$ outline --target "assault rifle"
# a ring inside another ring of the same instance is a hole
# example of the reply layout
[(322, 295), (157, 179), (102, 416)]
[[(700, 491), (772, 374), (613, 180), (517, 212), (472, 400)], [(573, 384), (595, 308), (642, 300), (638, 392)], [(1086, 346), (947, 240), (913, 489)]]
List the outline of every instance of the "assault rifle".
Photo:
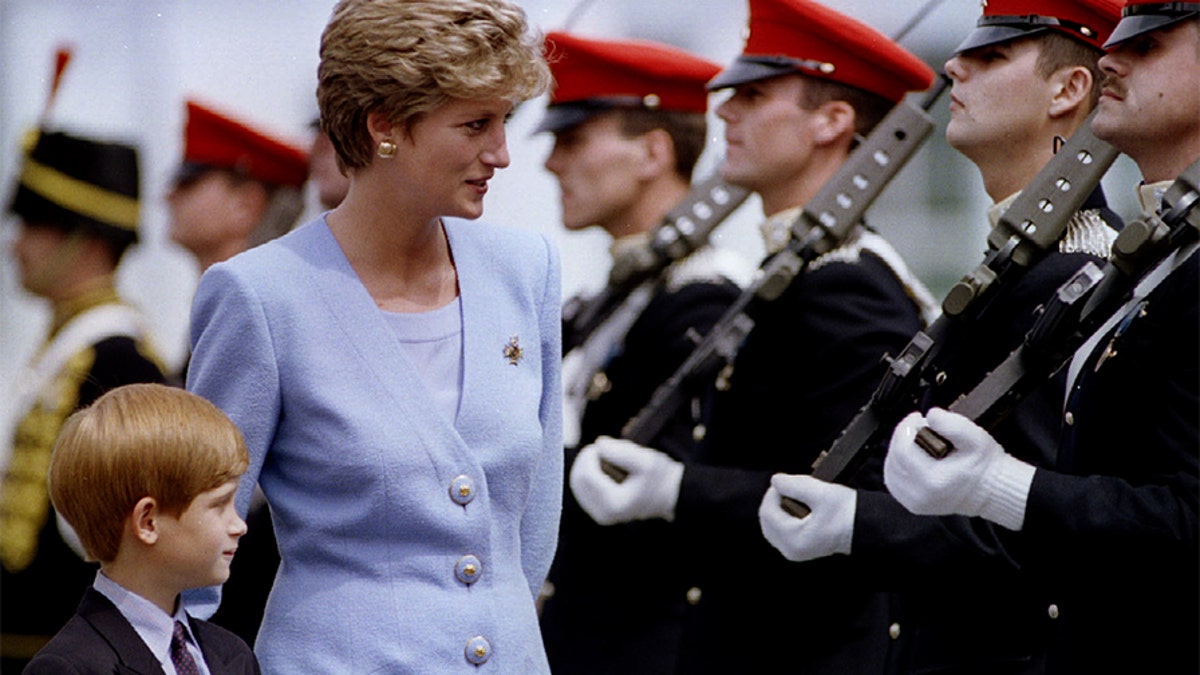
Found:
[(833, 483), (850, 477), (863, 460), (863, 451), (883, 434), (890, 434), (899, 418), (916, 407), (921, 394), (935, 378), (947, 377), (938, 357), (961, 349), (964, 329), (981, 318), (1001, 290), (1012, 286), (1051, 249), (1057, 246), (1073, 217), (1120, 153), (1092, 133), (1088, 119), (1045, 165), (998, 220), (987, 238), (988, 250), (982, 262), (955, 284), (942, 301), (942, 314), (926, 329), (917, 333), (895, 359), (888, 356), (889, 368), (870, 399), (834, 442), (813, 464), (813, 476)]
[[(633, 290), (646, 281), (659, 277), (666, 267), (704, 245), (712, 231), (748, 198), (749, 192), (742, 188), (725, 184), (715, 175), (694, 186), (684, 200), (665, 216), (664, 222), (652, 232), (650, 248), (630, 261), (617, 261), (603, 290), (587, 299), (574, 298), (563, 307), (563, 354), (584, 343), (591, 334), (612, 315)], [(945, 0), (928, 0), (897, 32), (891, 40), (899, 42)], [(587, 10), (593, 0), (580, 0), (570, 12), (563, 29), (568, 31)]]
[[(764, 261), (751, 285), (743, 291), (710, 332), (668, 380), (659, 386), (648, 403), (623, 428), (622, 437), (644, 445), (651, 443), (674, 413), (687, 399), (688, 384), (717, 379), (719, 386), (755, 322), (753, 316), (765, 305), (779, 297), (796, 277), (803, 273), (811, 261), (843, 244), (859, 227), (866, 211), (895, 175), (900, 171), (933, 129), (934, 122), (928, 111), (950, 84), (943, 75), (918, 106), (902, 100), (852, 152), (840, 169), (830, 178), (790, 225), (791, 237), (786, 247)], [(615, 480), (622, 481), (627, 474), (619, 467), (602, 463), (602, 468)]]
[[(1200, 239), (1200, 208), (1195, 208), (1200, 199), (1200, 160), (1188, 167), (1174, 182), (1164, 196), (1165, 211), (1161, 216), (1151, 213), (1125, 226), (1114, 244), (1112, 254), (1103, 270), (1089, 262), (1061, 287), (1046, 305), (1023, 343), (973, 389), (948, 408), (987, 428), (993, 427), (1037, 384), (1052, 376), (1069, 363), (1073, 355), (1138, 291), (1137, 286), (1179, 250)], [(917, 433), (916, 442), (933, 457), (942, 458), (953, 450), (953, 445), (927, 427)]]
[(707, 243), (710, 233), (746, 200), (749, 194), (748, 190), (723, 183), (717, 175), (694, 185), (682, 201), (671, 210), (651, 233), (649, 246), (638, 250), (639, 254), (615, 261), (605, 288), (595, 295), (585, 299), (575, 298), (563, 307), (563, 353), (581, 345), (623, 302), (642, 283), (659, 277), (670, 264), (681, 259)]

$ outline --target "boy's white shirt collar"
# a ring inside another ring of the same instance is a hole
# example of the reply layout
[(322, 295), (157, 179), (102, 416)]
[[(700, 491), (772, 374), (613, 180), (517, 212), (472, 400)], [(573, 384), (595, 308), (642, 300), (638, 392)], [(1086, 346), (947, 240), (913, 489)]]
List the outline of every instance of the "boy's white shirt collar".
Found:
[[(170, 645), (173, 635), (174, 623), (179, 620), (187, 627), (193, 654), (199, 653), (187, 614), (182, 603), (177, 597), (174, 615), (169, 615), (151, 601), (125, 588), (105, 575), (102, 571), (98, 571), (93, 585), (96, 590), (112, 602), (163, 666), (165, 672), (174, 672), (170, 654)], [(202, 675), (208, 674), (207, 666), (199, 659), (197, 664), (201, 669)]]

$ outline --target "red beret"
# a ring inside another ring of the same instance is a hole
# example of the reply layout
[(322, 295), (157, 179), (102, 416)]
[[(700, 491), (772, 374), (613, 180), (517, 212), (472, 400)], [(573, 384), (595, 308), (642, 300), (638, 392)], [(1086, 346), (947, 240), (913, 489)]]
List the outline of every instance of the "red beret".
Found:
[(546, 116), (537, 130), (560, 130), (581, 122), (595, 112), (616, 107), (630, 107), (705, 114), (707, 108), (708, 92), (704, 85), (721, 70), (719, 65), (672, 46), (642, 40), (625, 40), (621, 41), (589, 39), (562, 32), (549, 32), (545, 40), (545, 50), (555, 82)]
[(708, 85), (710, 89), (718, 89), (789, 73), (797, 73), (854, 86), (879, 95), (898, 103), (907, 92), (927, 89), (933, 83), (934, 73), (924, 62), (876, 30), (852, 18), (809, 0), (749, 0), (749, 34), (742, 55)]
[(180, 178), (198, 171), (216, 168), (236, 171), (250, 178), (274, 185), (301, 187), (306, 180), (308, 168), (307, 156), (304, 151), (268, 136), (234, 119), (189, 99), (187, 103), (187, 116), (184, 159)]
[(1170, 25), (1188, 18), (1195, 19), (1200, 16), (1200, 2), (1153, 2), (1146, 0), (1126, 0), (1121, 20), (1109, 39), (1104, 45), (1105, 49), (1112, 48), (1129, 39), (1145, 33), (1164, 28)]
[(1100, 49), (1120, 19), (1122, 0), (987, 0), (983, 6), (983, 14), (977, 23), (977, 28), (956, 48), (957, 52), (1053, 31), (1072, 37)]

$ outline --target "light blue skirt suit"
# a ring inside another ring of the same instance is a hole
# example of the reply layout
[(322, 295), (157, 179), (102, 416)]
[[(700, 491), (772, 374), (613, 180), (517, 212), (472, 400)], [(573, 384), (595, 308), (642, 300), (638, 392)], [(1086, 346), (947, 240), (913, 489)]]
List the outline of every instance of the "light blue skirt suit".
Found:
[(554, 555), (562, 492), (560, 365), (560, 268), (556, 251), (542, 235), (525, 230), (446, 218), (445, 228), (459, 278), (462, 322), (462, 392), (456, 420), (440, 411), (321, 217), (285, 236), (210, 268), (201, 279), (192, 311), (192, 353), (187, 387), (224, 409), (244, 433), (252, 459), (238, 494), (238, 508), (245, 514), (255, 483), (260, 483), (270, 505), (282, 559), (255, 648), (265, 673), (488, 673), (526, 675), (548, 672), (533, 603)]

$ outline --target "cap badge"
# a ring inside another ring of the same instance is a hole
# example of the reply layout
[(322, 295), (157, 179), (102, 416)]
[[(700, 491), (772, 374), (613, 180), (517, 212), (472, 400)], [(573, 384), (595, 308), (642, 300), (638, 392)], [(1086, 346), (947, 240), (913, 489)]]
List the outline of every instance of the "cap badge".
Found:
[(510, 365), (516, 366), (520, 360), (524, 357), (523, 351), (519, 344), (519, 336), (513, 335), (503, 349), (503, 355), (508, 361)]

